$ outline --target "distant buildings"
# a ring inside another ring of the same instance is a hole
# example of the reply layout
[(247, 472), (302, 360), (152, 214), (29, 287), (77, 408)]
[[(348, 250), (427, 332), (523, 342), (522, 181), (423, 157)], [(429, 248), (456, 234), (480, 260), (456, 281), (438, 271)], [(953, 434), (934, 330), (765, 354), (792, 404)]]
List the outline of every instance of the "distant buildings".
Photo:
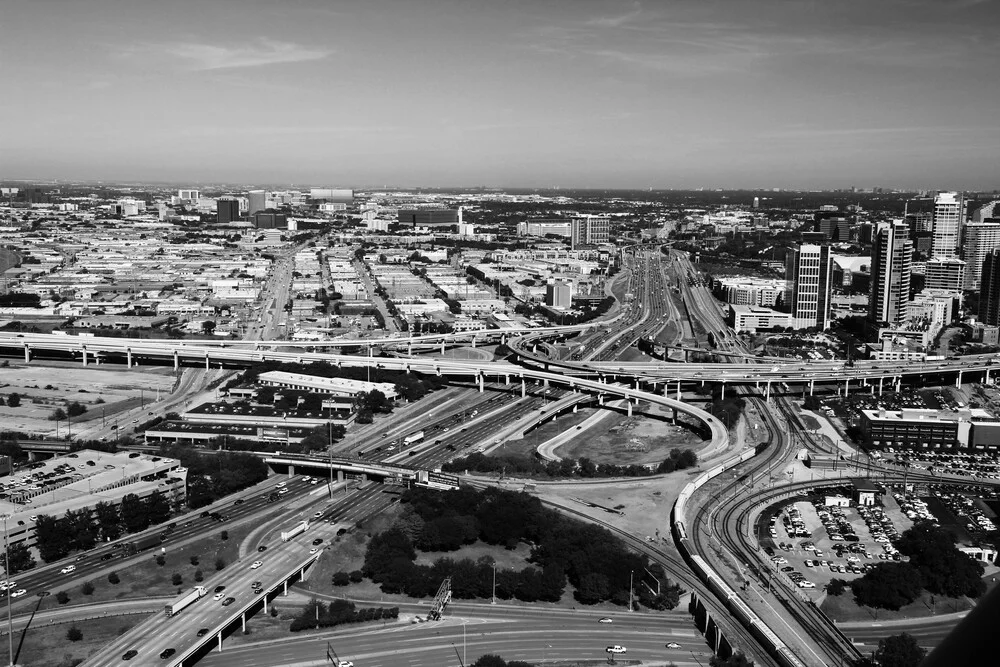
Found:
[(873, 244), (871, 264), (871, 293), (869, 309), (869, 319), (874, 322), (886, 322), (892, 325), (901, 324), (907, 318), (907, 306), (909, 300), (912, 256), (913, 252), (907, 223), (899, 220), (879, 224)]
[(254, 215), (255, 227), (259, 229), (288, 229), (288, 224), (287, 217), (284, 213), (270, 212), (259, 212)]
[(1000, 249), (996, 249), (986, 254), (981, 271), (981, 282), (979, 298), (979, 320), (987, 325), (994, 326), (1000, 324)]
[(554, 235), (566, 237), (568, 238), (572, 236), (572, 221), (568, 219), (537, 219), (519, 222), (517, 228), (517, 232), (519, 236), (537, 236), (542, 237), (548, 235)]
[(793, 326), (793, 319), (791, 314), (763, 307), (739, 305), (730, 305), (726, 323), (738, 333), (743, 331), (754, 332), (761, 330), (772, 330), (778, 328), (787, 328)]
[(569, 309), (572, 305), (572, 284), (566, 281), (551, 279), (546, 283), (545, 305), (556, 308)]
[(991, 219), (998, 217), (996, 214), (997, 208), (1000, 204), (1000, 200), (994, 200), (980, 207), (973, 213), (972, 222), (985, 222)]
[(239, 200), (235, 198), (227, 197), (223, 197), (216, 200), (216, 206), (218, 222), (222, 224), (227, 224), (240, 219)]
[(941, 192), (934, 198), (932, 257), (938, 258), (953, 257), (959, 257), (964, 219), (964, 202), (961, 194), (954, 192)]
[(583, 245), (591, 245), (609, 242), (610, 218), (606, 216), (587, 215), (572, 219), (571, 236), (571, 247), (575, 249)]
[(311, 203), (315, 204), (324, 203), (331, 203), (352, 204), (354, 199), (354, 193), (352, 189), (314, 188), (310, 190), (309, 199)]
[(933, 257), (925, 264), (925, 279), (924, 288), (929, 289), (944, 290), (961, 292), (965, 285), (965, 279), (967, 267), (966, 262), (955, 257)]
[(972, 222), (965, 226), (965, 240), (963, 244), (964, 256), (966, 262), (964, 288), (972, 290), (979, 290), (981, 281), (983, 264), (987, 255), (994, 250), (1000, 249), (1000, 222)]
[(262, 190), (252, 190), (248, 192), (248, 214), (251, 216), (258, 212), (266, 209), (266, 191)]
[(830, 297), (831, 291), (831, 259), (829, 246), (811, 245), (804, 244), (788, 252), (786, 259), (786, 276), (789, 297), (786, 304), (792, 315), (792, 327), (797, 328), (819, 327), (824, 330), (829, 324)]
[(787, 287), (786, 281), (778, 279), (769, 279), (738, 276), (724, 276), (713, 279), (712, 289), (717, 298), (734, 305), (746, 305), (773, 308), (782, 305)]
[(458, 209), (435, 209), (427, 208), (425, 209), (400, 209), (397, 215), (397, 219), (400, 224), (412, 227), (436, 226), (445, 225), (456, 225), (460, 223)]
[(177, 196), (181, 201), (183, 203), (196, 203), (200, 198), (200, 191), (196, 189), (180, 189)]

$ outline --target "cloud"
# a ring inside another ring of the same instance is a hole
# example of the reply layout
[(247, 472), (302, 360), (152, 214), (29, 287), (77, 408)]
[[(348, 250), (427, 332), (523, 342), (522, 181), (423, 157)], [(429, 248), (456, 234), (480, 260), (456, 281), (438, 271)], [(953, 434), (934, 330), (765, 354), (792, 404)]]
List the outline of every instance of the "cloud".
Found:
[(642, 12), (642, 8), (640, 3), (637, 1), (633, 3), (633, 9), (625, 14), (607, 17), (599, 17), (586, 21), (586, 25), (601, 28), (615, 28), (624, 26), (640, 16)]
[(331, 50), (306, 47), (292, 43), (261, 39), (257, 44), (242, 46), (230, 47), (190, 42), (177, 42), (159, 45), (159, 49), (168, 55), (186, 61), (190, 69), (201, 71), (224, 69), (253, 67), (318, 60), (325, 58), (331, 54)]

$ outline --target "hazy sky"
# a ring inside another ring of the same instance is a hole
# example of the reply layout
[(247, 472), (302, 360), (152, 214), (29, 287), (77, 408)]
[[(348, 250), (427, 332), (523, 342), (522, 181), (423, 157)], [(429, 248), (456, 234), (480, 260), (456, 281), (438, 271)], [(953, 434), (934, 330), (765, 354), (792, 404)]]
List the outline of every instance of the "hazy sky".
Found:
[(991, 0), (497, 0), (195, 0), (2, 0), (0, 9), (0, 178), (41, 178), (361, 184), (604, 187), (828, 187), (863, 186), (976, 189), (1000, 187), (1000, 4)]

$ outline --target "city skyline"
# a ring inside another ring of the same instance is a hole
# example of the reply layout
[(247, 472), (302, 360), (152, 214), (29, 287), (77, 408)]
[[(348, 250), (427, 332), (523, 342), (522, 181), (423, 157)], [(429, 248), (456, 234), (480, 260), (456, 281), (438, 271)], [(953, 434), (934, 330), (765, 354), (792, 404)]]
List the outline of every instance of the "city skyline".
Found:
[(0, 120), (7, 129), (0, 178), (258, 182), (586, 188), (766, 188), (803, 189), (881, 186), (933, 190), (995, 189), (1000, 127), (992, 114), (1000, 95), (991, 82), (1000, 54), (991, 31), (996, 2), (896, 0), (871, 5), (861, 2), (622, 2), (402, 2), (379, 0), (355, 6), (324, 2), (282, 3), (235, 2), (131, 4), (99, 0), (81, 3), (12, 3), (0, 28), (5, 85), (15, 103), (0, 109)]

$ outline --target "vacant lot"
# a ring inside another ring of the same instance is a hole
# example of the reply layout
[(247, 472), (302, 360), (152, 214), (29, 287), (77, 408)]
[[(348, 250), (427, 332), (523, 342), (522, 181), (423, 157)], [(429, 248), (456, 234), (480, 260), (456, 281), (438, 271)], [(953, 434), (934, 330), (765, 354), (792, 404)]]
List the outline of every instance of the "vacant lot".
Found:
[[(115, 637), (123, 634), (146, 618), (145, 613), (135, 615), (88, 620), (72, 623), (38, 627), (31, 627), (25, 636), (17, 663), (26, 667), (68, 667), (76, 664), (100, 648)], [(83, 639), (76, 642), (69, 641), (66, 636), (68, 629), (73, 626), (77, 627), (83, 633)], [(20, 637), (20, 633), (15, 633), (15, 645)]]

